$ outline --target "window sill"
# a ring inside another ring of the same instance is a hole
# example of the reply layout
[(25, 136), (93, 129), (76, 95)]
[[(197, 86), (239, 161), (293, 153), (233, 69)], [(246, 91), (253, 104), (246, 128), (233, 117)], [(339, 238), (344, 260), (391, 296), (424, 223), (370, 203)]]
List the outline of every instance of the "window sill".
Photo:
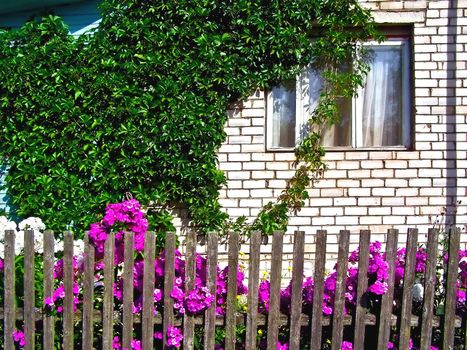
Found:
[[(410, 151), (411, 148), (404, 146), (383, 146), (381, 147), (362, 147), (358, 148), (348, 147), (324, 147), (326, 152), (353, 152), (372, 151), (378, 152), (378, 151), (382, 152), (389, 151)], [(283, 153), (290, 152), (294, 152), (296, 148), (273, 148), (271, 147), (266, 149), (266, 152), (278, 152)]]

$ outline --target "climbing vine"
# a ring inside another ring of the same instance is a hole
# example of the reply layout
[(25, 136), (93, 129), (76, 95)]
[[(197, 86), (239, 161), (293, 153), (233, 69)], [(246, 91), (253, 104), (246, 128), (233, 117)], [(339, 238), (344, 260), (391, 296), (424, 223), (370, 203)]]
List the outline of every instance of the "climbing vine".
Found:
[[(289, 212), (300, 209), (307, 195), (306, 189), (315, 176), (324, 169), (317, 128), (338, 118), (337, 101), (353, 94), (367, 68), (357, 49), (357, 42), (376, 35), (370, 13), (359, 6), (356, 0), (182, 0), (178, 1), (104, 0), (101, 5), (102, 21), (96, 30), (77, 38), (71, 36), (62, 20), (52, 14), (29, 22), (18, 30), (0, 32), (0, 101), (1, 139), (0, 156), (9, 167), (5, 184), (13, 207), (19, 217), (40, 216), (49, 228), (61, 231), (69, 224), (80, 230), (96, 220), (95, 213), (101, 212), (107, 203), (121, 200), (123, 194), (130, 193), (142, 203), (154, 209), (148, 213), (150, 224), (160, 227), (171, 227), (170, 208), (185, 206), (193, 224), (205, 230), (217, 229), (225, 224), (227, 217), (218, 203), (218, 189), (227, 182), (224, 175), (218, 168), (216, 152), (225, 139), (224, 126), (229, 105), (248, 96), (257, 88), (265, 89), (294, 76), (312, 61), (322, 71), (326, 81), (320, 104), (310, 118), (310, 133), (296, 149), (297, 171), (276, 203), (266, 206), (251, 227), (269, 232), (286, 225)], [(336, 68), (348, 61), (355, 61), (352, 72), (342, 73)]]

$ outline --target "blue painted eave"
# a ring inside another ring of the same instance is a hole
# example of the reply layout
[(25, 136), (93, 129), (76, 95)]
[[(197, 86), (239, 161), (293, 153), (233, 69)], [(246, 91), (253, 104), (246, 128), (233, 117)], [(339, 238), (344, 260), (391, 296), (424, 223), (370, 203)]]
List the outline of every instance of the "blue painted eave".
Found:
[(39, 9), (48, 7), (53, 6), (64, 5), (76, 3), (83, 1), (84, 0), (0, 0), (0, 14), (5, 14), (9, 13), (26, 11)]

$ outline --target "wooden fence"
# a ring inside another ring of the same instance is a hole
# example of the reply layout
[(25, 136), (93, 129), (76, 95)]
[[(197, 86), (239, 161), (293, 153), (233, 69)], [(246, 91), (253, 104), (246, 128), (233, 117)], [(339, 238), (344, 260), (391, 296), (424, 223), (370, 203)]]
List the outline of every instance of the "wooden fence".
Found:
[[(214, 334), (216, 325), (225, 328), (225, 350), (235, 350), (237, 324), (244, 323), (246, 327), (246, 350), (257, 349), (257, 326), (267, 327), (267, 350), (276, 350), (279, 326), (288, 322), (290, 350), (300, 350), (300, 332), (306, 329), (310, 336), (309, 349), (316, 350), (321, 348), (323, 327), (332, 326), (331, 350), (340, 350), (345, 327), (352, 327), (354, 349), (364, 349), (366, 327), (376, 327), (378, 336), (372, 349), (387, 350), (391, 327), (398, 325), (399, 349), (409, 349), (411, 327), (421, 326), (421, 349), (430, 349), (433, 326), (442, 329), (442, 349), (453, 349), (455, 327), (465, 327), (466, 320), (455, 316), (456, 286), (460, 232), (454, 229), (450, 235), (445, 307), (444, 315), (434, 316), (435, 271), (438, 252), (438, 231), (432, 228), (428, 233), (423, 312), (421, 320), (412, 314), (412, 290), (414, 283), (418, 230), (410, 229), (407, 234), (405, 275), (400, 315), (392, 315), (395, 271), (394, 264), (389, 264), (389, 290), (382, 298), (380, 315), (369, 315), (361, 302), (367, 287), (368, 254), (360, 254), (358, 265), (357, 309), (353, 317), (344, 315), (347, 263), (349, 251), (349, 231), (340, 231), (339, 240), (337, 280), (335, 294), (334, 313), (331, 317), (323, 316), (322, 308), (327, 231), (318, 231), (316, 235), (316, 249), (314, 275), (313, 318), (302, 314), (302, 290), (304, 259), (304, 231), (295, 231), (294, 240), (291, 298), (291, 312), (289, 316), (280, 314), (280, 293), (282, 262), (283, 234), (279, 232), (274, 233), (272, 241), (269, 315), (265, 316), (258, 313), (258, 295), (261, 234), (253, 232), (249, 242), (248, 310), (243, 314), (236, 311), (237, 271), (240, 245), (238, 233), (229, 235), (228, 272), (228, 287), (225, 317), (215, 316), (215, 302), (201, 318), (185, 314), (182, 321), (174, 317), (171, 293), (174, 280), (175, 234), (167, 233), (165, 244), (164, 314), (155, 316), (153, 298), (155, 279), (154, 265), (155, 235), (148, 231), (145, 236), (143, 304), (141, 315), (132, 313), (133, 291), (133, 235), (130, 231), (125, 235), (123, 300), (121, 309), (114, 310), (113, 284), (114, 280), (114, 236), (110, 234), (105, 244), (104, 291), (102, 312), (94, 309), (94, 250), (86, 236), (82, 310), (74, 312), (73, 297), (73, 235), (69, 232), (64, 232), (64, 281), (65, 295), (61, 323), (63, 348), (68, 350), (74, 347), (74, 326), (80, 324), (82, 350), (96, 347), (111, 350), (115, 321), (121, 322), (122, 346), (130, 349), (135, 323), (141, 328), (143, 350), (153, 349), (154, 323), (163, 325), (164, 349), (166, 345), (165, 335), (168, 325), (181, 324), (184, 331), (183, 350), (192, 349), (195, 325), (204, 324), (204, 349), (214, 349)], [(4, 305), (3, 312), (4, 350), (14, 349), (12, 335), (16, 320), (23, 319), (27, 349), (54, 349), (54, 327), (58, 324), (54, 317), (35, 308), (34, 253), (33, 231), (25, 231), (24, 260), (24, 309), (15, 309), (14, 231), (5, 231), (4, 285)], [(44, 297), (53, 295), (54, 244), (53, 232), (46, 231), (44, 235), (44, 276), (43, 285)], [(216, 291), (218, 236), (213, 232), (207, 236), (207, 286), (214, 296)], [(185, 241), (186, 281), (187, 290), (194, 287), (196, 234), (190, 231)], [(386, 238), (387, 261), (395, 261), (399, 235), (397, 230), (388, 230)], [(361, 231), (359, 238), (360, 252), (369, 252), (370, 231)], [(102, 325), (102, 339), (95, 339), (93, 332), (95, 323)], [(40, 323), (42, 344), (35, 344), (35, 331)]]

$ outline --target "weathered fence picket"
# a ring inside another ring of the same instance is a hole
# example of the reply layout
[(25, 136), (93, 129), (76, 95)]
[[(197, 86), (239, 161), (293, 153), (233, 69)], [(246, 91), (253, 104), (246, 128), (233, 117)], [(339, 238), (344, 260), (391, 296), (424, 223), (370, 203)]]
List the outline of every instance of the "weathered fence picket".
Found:
[(258, 305), (258, 292), (259, 276), (260, 268), (259, 270), (260, 255), (261, 233), (258, 231), (254, 231), (250, 238), (249, 265), (248, 290), (249, 290), (247, 302), (248, 308), (247, 312), (246, 331), (246, 350), (256, 350)]
[[(82, 305), (75, 306), (73, 289), (74, 280), (73, 234), (64, 232), (63, 275), (64, 297), (62, 314), (58, 317), (63, 323), (61, 333), (63, 348), (72, 350), (75, 345), (74, 331), (82, 330), (80, 348), (89, 349), (95, 347), (107, 350), (113, 349), (114, 329), (121, 331), (123, 347), (130, 348), (134, 333), (139, 334), (135, 324), (141, 324), (142, 348), (148, 350), (154, 347), (154, 324), (163, 327), (163, 347), (167, 349), (167, 330), (169, 326), (184, 326), (183, 350), (194, 350), (195, 326), (204, 325), (204, 349), (213, 350), (215, 346), (215, 326), (221, 326), (226, 330), (225, 350), (236, 349), (236, 328), (241, 323), (246, 325), (245, 350), (257, 349), (257, 326), (267, 330), (267, 350), (277, 349), (279, 327), (285, 324), (289, 326), (289, 349), (300, 350), (303, 329), (310, 333), (310, 350), (322, 349), (323, 327), (331, 326), (331, 349), (341, 349), (345, 327), (353, 326), (353, 349), (364, 349), (367, 326), (378, 331), (378, 350), (387, 349), (392, 327), (398, 325), (399, 349), (407, 349), (414, 327), (420, 326), (420, 349), (430, 349), (433, 328), (442, 329), (443, 350), (453, 348), (455, 328), (464, 327), (467, 321), (456, 316), (456, 288), (460, 242), (460, 230), (450, 230), (447, 266), (445, 312), (442, 317), (434, 316), (434, 311), (439, 230), (430, 229), (428, 233), (424, 287), (423, 312), (421, 317), (412, 316), (412, 296), (414, 283), (418, 230), (410, 229), (407, 234), (404, 277), (400, 315), (393, 315), (393, 299), (395, 291), (395, 264), (388, 264), (388, 289), (381, 299), (381, 310), (379, 315), (368, 314), (365, 300), (368, 287), (368, 270), (371, 232), (367, 230), (360, 231), (355, 315), (351, 317), (344, 313), (350, 237), (349, 231), (340, 231), (333, 316), (324, 316), (322, 311), (326, 255), (327, 231), (318, 231), (316, 236), (314, 262), (314, 291), (311, 317), (302, 313), (303, 273), (305, 258), (305, 234), (301, 230), (294, 233), (290, 315), (281, 314), (280, 295), (283, 249), (283, 232), (274, 232), (272, 243), (268, 316), (258, 313), (259, 268), (262, 234), (254, 231), (250, 237), (247, 309), (245, 313), (237, 311), (237, 275), (240, 247), (239, 233), (229, 233), (228, 246), (228, 273), (225, 317), (216, 316), (216, 300), (205, 312), (204, 317), (185, 314), (182, 319), (174, 317), (172, 293), (175, 275), (175, 233), (166, 233), (165, 249), (163, 316), (154, 314), (155, 260), (155, 233), (149, 231), (145, 235), (142, 317), (134, 315), (133, 305), (134, 255), (134, 233), (125, 232), (124, 241), (123, 288), (121, 308), (115, 308), (114, 289), (115, 268), (114, 264), (115, 234), (110, 234), (105, 244), (102, 310), (96, 310), (94, 304), (95, 276), (94, 272), (95, 258), (94, 249), (86, 233), (82, 260), (83, 274), (81, 278), (83, 298)], [(4, 304), (0, 314), (3, 319), (3, 345), (6, 350), (14, 350), (13, 336), (16, 320), (23, 319), (26, 349), (35, 349), (38, 329), (41, 333), (43, 350), (54, 349), (55, 317), (44, 311), (36, 310), (34, 298), (37, 286), (34, 280), (34, 232), (25, 230), (23, 308), (16, 308), (15, 283), (15, 231), (5, 231), (5, 255), (3, 276), (4, 292)], [(43, 292), (44, 302), (54, 294), (54, 233), (47, 230), (44, 234)], [(206, 250), (206, 287), (215, 297), (218, 259), (218, 233), (208, 233)], [(190, 231), (186, 237), (185, 270), (185, 295), (196, 286), (196, 231)], [(397, 230), (388, 230), (386, 238), (386, 259), (393, 262), (396, 258), (399, 234)], [(93, 330), (95, 321), (101, 323), (102, 337), (95, 337)], [(79, 322), (83, 323), (74, 329)]]
[[(388, 269), (388, 281), (387, 279), (388, 288), (387, 292), (382, 296), (380, 317), (379, 318), (378, 345), (378, 350), (387, 350), (390, 337), (390, 332), (392, 313), (395, 282), (395, 264), (389, 264)], [(386, 242), (386, 261), (395, 261), (397, 250), (398, 230), (394, 229), (389, 229), (387, 233)]]
[(447, 270), (446, 293), (446, 297), (444, 317), (443, 338), (443, 349), (454, 349), (454, 333), (455, 329), (454, 325), (455, 319), (456, 295), (456, 286), (458, 266), (458, 256), (460, 241), (460, 233), (458, 229), (451, 229), (449, 232), (449, 244), (448, 257)]
[(368, 279), (367, 277), (369, 261), (369, 253), (368, 255), (370, 244), (370, 231), (366, 230), (360, 231), (359, 250), (358, 275), (355, 318), (354, 347), (356, 349), (363, 349), (364, 345), (365, 331), (366, 305), (364, 305), (365, 301), (363, 300), (368, 287)]
[[(84, 271), (83, 294), (83, 300), (88, 301), (83, 304), (82, 329), (83, 329), (82, 336), (83, 349), (93, 349), (93, 332), (94, 290), (94, 277), (95, 255), (94, 247), (90, 244), (88, 232), (86, 233), (84, 243)], [(53, 259), (53, 250), (51, 253)]]
[[(190, 230), (187, 234), (186, 239), (185, 271), (185, 284), (186, 296), (188, 296), (189, 291), (193, 290), (195, 286), (196, 274), (196, 233), (194, 230)], [(184, 329), (183, 350), (194, 350), (194, 326), (195, 328), (194, 320), (194, 316), (188, 313), (184, 313)]]
[(209, 232), (207, 240), (207, 252), (206, 285), (210, 293), (214, 298), (213, 302), (209, 308), (205, 312), (205, 323), (204, 346), (205, 350), (214, 350), (215, 344), (216, 299), (216, 290), (217, 268), (218, 244), (218, 234), (215, 232)]
[(278, 333), (280, 314), (280, 287), (281, 283), (282, 261), (283, 237), (282, 232), (275, 231), (273, 234), (271, 261), (270, 287), (269, 298), (268, 327), (267, 325), (267, 350), (277, 350)]
[(349, 251), (349, 246), (350, 232), (346, 230), (341, 230), (339, 237), (339, 244), (337, 268), (337, 279), (335, 288), (334, 309), (332, 324), (332, 337), (331, 350), (340, 350), (343, 337), (344, 321), (344, 309), (346, 285), (346, 278), (348, 266), (347, 260)]
[(400, 349), (410, 349), (409, 343), (411, 335), (412, 301), (412, 294), (414, 282), (417, 244), (418, 232), (416, 229), (409, 229), (407, 240), (405, 261), (404, 278), (404, 282), (402, 296), (402, 300), (399, 335), (399, 345)]
[(436, 283), (436, 270), (438, 247), (438, 230), (434, 229), (430, 229), (428, 232), (427, 251), (425, 275), (424, 299), (421, 334), (421, 349), (429, 349), (431, 345), (432, 334), (433, 312), (434, 298)]
[(35, 346), (35, 307), (34, 276), (34, 268), (35, 270), (34, 262), (35, 258), (34, 249), (34, 230), (25, 230), (24, 233), (24, 282), (23, 280), (25, 298), (24, 299), (24, 320), (25, 350), (33, 350)]
[(237, 272), (238, 266), (239, 244), (239, 237), (237, 232), (231, 232), (229, 236), (228, 270), (227, 296), (226, 305), (226, 323), (225, 350), (235, 350), (236, 336), (236, 307), (237, 285)]
[(5, 233), (4, 243), (5, 241), (4, 252), (4, 325), (4, 342), (5, 350), (14, 350), (15, 348), (12, 335), (15, 328), (16, 315), (15, 308), (15, 241), (15, 236), (14, 231), (8, 230)]
[[(155, 234), (149, 231), (145, 233), (144, 251), (143, 292), (142, 321), (142, 344), (143, 350), (151, 350), (153, 347), (153, 342), (154, 324), (153, 320), (154, 308), (154, 298), (155, 272), (154, 268), (155, 250)], [(169, 265), (172, 260), (172, 271), (173, 269), (173, 256), (171, 261), (166, 254), (166, 271), (170, 270)]]
[[(54, 268), (54, 235), (53, 231), (47, 230), (44, 233), (44, 263), (43, 267), (44, 283), (44, 301), (47, 298), (52, 298), (54, 289), (54, 276), (53, 272)], [(46, 312), (43, 316), (43, 350), (53, 350), (54, 346), (54, 327), (55, 317)], [(92, 306), (91, 302), (85, 303), (84, 307)], [(91, 295), (91, 298), (84, 300), (93, 300)], [(83, 335), (85, 331), (85, 329), (83, 325)], [(93, 271), (91, 276), (94, 276)], [(93, 248), (91, 252), (94, 252)], [(91, 335), (90, 339), (92, 339)]]
[[(74, 306), (73, 283), (73, 237), (71, 232), (67, 231), (64, 234), (64, 245), (63, 268), (64, 289), (63, 314), (63, 342), (64, 348), (72, 350), (74, 346), (73, 341), (73, 335), (74, 331), (73, 328)], [(104, 276), (109, 278), (111, 277), (106, 275)], [(104, 313), (105, 311), (105, 303), (104, 305)], [(105, 325), (105, 318), (104, 320), (104, 327)]]
[(324, 278), (326, 254), (326, 231), (322, 230), (318, 230), (316, 237), (316, 243), (315, 268), (313, 280), (315, 284), (314, 287), (313, 304), (311, 328), (311, 350), (317, 350), (321, 349), (322, 325), (322, 307), (324, 288)]
[(122, 347), (129, 349), (131, 348), (131, 342), (133, 338), (133, 312), (132, 308), (133, 304), (134, 286), (134, 250), (133, 252), (134, 244), (134, 233), (131, 231), (126, 231), (124, 238), (124, 260), (123, 283), (123, 294), (122, 317)]
[[(165, 255), (164, 278), (164, 305), (163, 326), (163, 349), (165, 350), (167, 347), (167, 331), (169, 326), (173, 326), (174, 322), (173, 304), (173, 300), (171, 296), (173, 288), (175, 272), (174, 268), (175, 256), (175, 232), (169, 232), (166, 234), (165, 249)], [(154, 260), (153, 258), (151, 264), (154, 265)]]
[(305, 238), (304, 231), (296, 231), (294, 234), (294, 241), (292, 277), (291, 304), (290, 329), (290, 337), (289, 350), (300, 350), (301, 317), (302, 309), (302, 293), (303, 281), (304, 259), (304, 242)]

